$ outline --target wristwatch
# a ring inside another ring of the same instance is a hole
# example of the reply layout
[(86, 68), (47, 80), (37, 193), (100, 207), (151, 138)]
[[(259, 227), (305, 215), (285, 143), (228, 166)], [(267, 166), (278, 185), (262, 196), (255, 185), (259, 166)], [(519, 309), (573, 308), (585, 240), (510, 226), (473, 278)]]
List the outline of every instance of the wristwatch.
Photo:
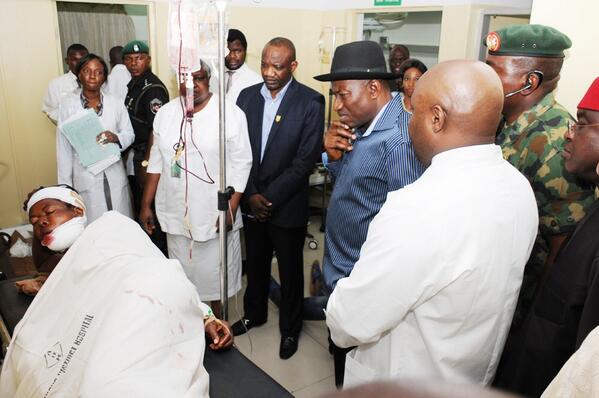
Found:
[(144, 160), (141, 162), (141, 166), (145, 168), (147, 168), (147, 167), (149, 164), (148, 160)]

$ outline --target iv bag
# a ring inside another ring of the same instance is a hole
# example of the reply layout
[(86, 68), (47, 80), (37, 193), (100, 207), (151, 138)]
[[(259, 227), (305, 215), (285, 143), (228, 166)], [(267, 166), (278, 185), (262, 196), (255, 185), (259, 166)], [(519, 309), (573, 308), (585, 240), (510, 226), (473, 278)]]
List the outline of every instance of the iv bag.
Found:
[(183, 71), (190, 72), (201, 69), (200, 59), (208, 62), (218, 60), (218, 15), (214, 1), (190, 0), (169, 0), (169, 19), (167, 43), (170, 65), (176, 72)]

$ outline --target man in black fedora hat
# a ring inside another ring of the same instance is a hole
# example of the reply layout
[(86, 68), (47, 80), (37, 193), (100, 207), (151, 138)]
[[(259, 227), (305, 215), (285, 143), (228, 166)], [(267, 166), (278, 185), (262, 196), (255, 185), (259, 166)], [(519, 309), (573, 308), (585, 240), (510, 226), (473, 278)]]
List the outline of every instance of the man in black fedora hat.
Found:
[[(388, 82), (396, 77), (387, 71), (384, 55), (377, 43), (369, 41), (358, 41), (339, 46), (336, 50), (332, 62), (331, 73), (314, 77), (320, 81), (330, 81), (335, 98), (333, 106), (339, 117), (325, 134), (326, 165), (335, 183), (327, 214), (323, 268), (325, 280), (329, 294), (334, 289), (338, 280), (348, 276), (359, 256), (360, 250), (366, 238), (369, 224), (386, 200), (388, 192), (399, 189), (415, 181), (425, 170), (416, 157), (407, 130), (410, 114), (403, 109), (401, 96), (392, 97)], [(342, 385), (346, 349), (342, 351), (334, 348), (336, 381), (337, 386)]]

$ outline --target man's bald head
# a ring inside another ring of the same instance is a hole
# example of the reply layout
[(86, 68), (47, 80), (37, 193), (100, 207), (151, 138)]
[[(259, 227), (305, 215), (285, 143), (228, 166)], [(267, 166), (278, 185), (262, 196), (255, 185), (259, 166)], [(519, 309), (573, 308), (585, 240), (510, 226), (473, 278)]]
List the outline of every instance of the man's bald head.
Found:
[(417, 155), (423, 164), (428, 165), (436, 154), (452, 149), (467, 146), (493, 143), (503, 107), (503, 92), (501, 82), (492, 68), (479, 61), (456, 60), (441, 63), (433, 67), (421, 77), (412, 97), (413, 115), (408, 129)]
[(395, 382), (390, 381), (384, 382), (374, 382), (347, 389), (326, 395), (324, 398), (357, 398), (366, 397), (389, 398), (395, 398), (399, 397), (404, 398), (516, 398), (516, 396), (476, 385), (467, 385), (451, 384), (435, 380), (434, 382), (421, 380), (403, 380)]

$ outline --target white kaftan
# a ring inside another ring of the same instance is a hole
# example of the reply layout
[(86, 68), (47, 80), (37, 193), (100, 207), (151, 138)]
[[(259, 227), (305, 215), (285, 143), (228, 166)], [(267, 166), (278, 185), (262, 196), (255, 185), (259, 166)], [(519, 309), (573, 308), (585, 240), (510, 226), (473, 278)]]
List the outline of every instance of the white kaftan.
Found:
[[(65, 97), (61, 102), (58, 116), (57, 145), (58, 183), (71, 185), (80, 193), (86, 205), (88, 222), (93, 221), (109, 210), (106, 199), (104, 181), (105, 177), (108, 184), (112, 208), (129, 217), (132, 217), (131, 197), (128, 181), (122, 161), (116, 162), (97, 175), (94, 175), (82, 166), (78, 156), (66, 137), (60, 131), (60, 124), (73, 115), (83, 110), (79, 94), (73, 94)], [(133, 129), (124, 103), (112, 95), (103, 94), (103, 112), (99, 118), (103, 127), (117, 135), (121, 144), (121, 152), (130, 146), (134, 139)]]
[[(151, 150), (147, 172), (161, 174), (155, 198), (156, 213), (162, 229), (166, 232), (168, 241), (173, 243), (173, 248), (169, 247), (169, 254), (180, 260), (189, 278), (196, 285), (202, 301), (220, 299), (220, 280), (218, 276), (219, 258), (216, 224), (219, 216), (217, 205), (217, 194), (219, 187), (219, 150), (218, 97), (213, 94), (205, 107), (193, 116), (193, 139), (188, 127), (185, 134), (187, 153), (182, 153), (179, 164), (190, 172), (187, 176), (185, 170), (181, 170), (179, 178), (172, 175), (172, 163), (175, 153), (173, 146), (179, 141), (182, 112), (179, 98), (173, 99), (159, 110), (154, 121), (154, 143)], [(226, 135), (227, 160), (226, 184), (233, 187), (236, 192), (243, 192), (251, 169), (252, 156), (245, 115), (234, 103), (226, 101), (227, 130)], [(233, 229), (229, 234), (229, 246), (236, 245), (235, 249), (230, 251), (228, 258), (229, 278), (229, 295), (235, 294), (241, 287), (241, 256), (239, 246), (239, 230), (242, 226), (241, 212), (237, 211)], [(193, 239), (195, 253), (190, 261), (189, 250)], [(200, 180), (191, 173), (205, 180), (211, 177), (215, 183), (209, 184)], [(186, 213), (186, 189), (188, 209)], [(202, 156), (205, 162), (206, 173)]]
[(599, 327), (595, 327), (587, 336), (577, 351), (567, 361), (547, 388), (542, 394), (541, 398), (587, 398), (599, 396), (599, 372), (596, 367), (599, 362)]
[(431, 378), (457, 383), (487, 384), (492, 381), (511, 322), (522, 279), (523, 270), (535, 240), (538, 224), (537, 206), (529, 183), (516, 169), (503, 159), (501, 149), (495, 145), (477, 145), (450, 150), (436, 155), (431, 165), (416, 182), (389, 194), (386, 202), (372, 222), (358, 261), (349, 277), (340, 279), (328, 302), (326, 320), (334, 342), (341, 347), (357, 346), (347, 357), (345, 372), (346, 386), (382, 379)]
[(225, 72), (225, 87), (226, 87), (228, 79), (231, 79), (229, 91), (225, 94), (227, 99), (235, 103), (241, 91), (246, 88), (259, 83), (263, 83), (262, 77), (251, 69), (245, 62), (241, 67), (236, 70), (231, 74)]
[(58, 118), (58, 110), (60, 102), (64, 97), (74, 93), (78, 93), (80, 89), (77, 81), (77, 77), (70, 70), (68, 72), (54, 79), (49, 83), (46, 94), (44, 96), (42, 106), (42, 110), (56, 125)]
[(124, 64), (116, 64), (112, 69), (107, 79), (106, 86), (106, 92), (118, 98), (124, 104), (128, 91), (128, 86), (127, 86), (131, 79), (131, 75)]
[(109, 212), (87, 227), (55, 268), (15, 329), (0, 378), (0, 397), (26, 397), (142, 397), (146, 398), (208, 397), (208, 376), (202, 364), (205, 345), (205, 335), (203, 325), (204, 312), (194, 287), (187, 279), (178, 261), (166, 259), (134, 221), (116, 212)]

